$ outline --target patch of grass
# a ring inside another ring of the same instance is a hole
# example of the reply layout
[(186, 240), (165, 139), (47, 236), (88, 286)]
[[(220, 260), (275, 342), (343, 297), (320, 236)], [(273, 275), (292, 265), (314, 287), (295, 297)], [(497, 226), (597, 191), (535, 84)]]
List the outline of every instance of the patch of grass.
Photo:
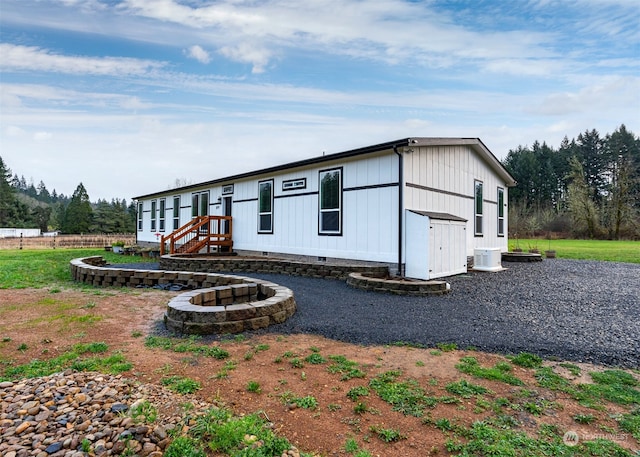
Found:
[(526, 368), (539, 368), (542, 364), (542, 358), (534, 354), (529, 353), (525, 352), (522, 352), (517, 355), (510, 358), (511, 363)]
[[(70, 275), (69, 262), (75, 258), (100, 255), (104, 257), (106, 261), (113, 263), (122, 262), (122, 257), (99, 249), (58, 249), (54, 250), (0, 250), (0, 263), (2, 267), (0, 271), (0, 289), (47, 288), (51, 291), (65, 288), (88, 289), (86, 285), (73, 282)], [(136, 262), (153, 261), (140, 258), (136, 258)]]
[(260, 384), (258, 381), (250, 380), (252, 381), (248, 381), (246, 389), (248, 392), (255, 393), (261, 393), (261, 389)]
[(554, 427), (546, 427), (544, 423), (540, 427), (539, 438), (528, 437), (524, 432), (516, 431), (509, 429), (499, 428), (487, 421), (477, 421), (464, 431), (464, 441), (454, 438), (448, 439), (445, 445), (446, 450), (457, 455), (474, 456), (529, 456), (600, 457), (631, 457), (631, 453), (613, 442), (605, 440), (582, 441), (572, 448), (562, 443), (562, 434)]
[(304, 361), (310, 364), (323, 364), (327, 362), (327, 361), (323, 356), (316, 352), (314, 352), (306, 357), (305, 357)]
[(237, 368), (237, 362), (236, 362), (232, 360), (227, 360), (223, 366), (213, 377), (217, 379), (224, 379), (228, 378), (229, 374), (229, 372)]
[(318, 408), (318, 402), (316, 398), (312, 396), (299, 397), (295, 395), (290, 391), (287, 391), (280, 395), (281, 401), (285, 404), (294, 404), (298, 407), (305, 409), (310, 409), (314, 410)]
[(369, 387), (379, 395), (383, 400), (392, 405), (394, 411), (398, 411), (406, 415), (417, 417), (422, 417), (425, 409), (434, 407), (439, 400), (434, 397), (428, 396), (415, 380), (410, 379), (405, 381), (398, 381), (398, 379), (402, 373), (398, 371), (388, 371), (377, 376), (369, 382)]
[(368, 409), (366, 403), (362, 402), (358, 402), (354, 405), (353, 410), (354, 414), (356, 414), (360, 415), (366, 413)]
[(368, 396), (370, 392), (369, 390), (370, 389), (365, 386), (357, 386), (352, 388), (348, 391), (346, 395), (349, 399), (353, 401), (357, 401), (361, 396)]
[(581, 372), (581, 371), (580, 367), (574, 364), (567, 362), (563, 362), (565, 363), (560, 363), (559, 366), (564, 368), (568, 370), (573, 376), (580, 376)]
[(480, 365), (475, 357), (461, 357), (460, 363), (456, 364), (456, 368), (463, 373), (471, 375), (475, 377), (504, 382), (511, 385), (519, 386), (524, 385), (523, 381), (508, 373), (510, 367), (505, 363), (499, 363), (495, 366), (491, 368), (485, 368)]
[(133, 366), (130, 362), (127, 362), (124, 356), (120, 353), (116, 353), (106, 357), (94, 357), (83, 359), (76, 359), (71, 365), (72, 369), (80, 371), (96, 371), (111, 374), (117, 374), (131, 370)]
[(460, 380), (460, 381), (447, 384), (445, 388), (448, 392), (452, 394), (457, 395), (463, 398), (471, 398), (472, 396), (481, 395), (490, 392), (488, 389), (482, 386), (471, 383), (465, 380)]
[(196, 439), (186, 436), (179, 436), (171, 442), (164, 452), (163, 457), (207, 457), (201, 445)]
[(132, 405), (130, 412), (131, 417), (137, 422), (149, 423), (153, 423), (157, 420), (158, 414), (157, 408), (147, 400), (143, 400), (143, 401), (137, 404)]
[(344, 381), (354, 378), (365, 378), (365, 373), (358, 368), (358, 363), (353, 361), (348, 360), (345, 356), (341, 355), (332, 355), (328, 357), (333, 363), (327, 368), (328, 372), (334, 374), (341, 374), (341, 380)]
[(259, 344), (254, 347), (254, 351), (257, 353), (266, 351), (270, 349), (270, 346), (267, 344)]
[(621, 430), (632, 434), (632, 435), (636, 440), (640, 441), (640, 406), (630, 413), (622, 414), (618, 420), (618, 424)]
[(393, 429), (389, 429), (376, 426), (370, 427), (370, 431), (376, 434), (378, 438), (387, 443), (395, 442), (402, 439), (406, 439), (406, 436), (402, 435), (399, 430)]
[(590, 424), (594, 422), (596, 417), (591, 414), (577, 414), (573, 416), (574, 421), (581, 424)]
[(359, 450), (359, 446), (357, 442), (354, 438), (348, 438), (345, 443), (344, 448), (345, 452), (353, 454), (354, 453)]
[(436, 346), (440, 351), (445, 352), (451, 352), (455, 350), (458, 348), (456, 343), (437, 343)]
[(182, 394), (191, 394), (201, 389), (200, 383), (192, 379), (186, 377), (176, 376), (170, 376), (161, 380), (161, 384), (173, 391)]
[(125, 357), (120, 353), (115, 353), (111, 355), (102, 357), (96, 356), (87, 358), (82, 355), (89, 354), (105, 354), (108, 350), (108, 346), (103, 342), (96, 342), (92, 343), (83, 343), (75, 344), (71, 349), (56, 357), (48, 360), (41, 360), (35, 359), (28, 363), (23, 365), (16, 366), (6, 365), (4, 372), (0, 377), (0, 381), (12, 381), (21, 378), (29, 378), (46, 376), (70, 368), (80, 371), (98, 371), (110, 374), (117, 374), (128, 371), (132, 368), (132, 364), (126, 361)]
[(197, 343), (198, 339), (197, 337), (181, 338), (173, 338), (153, 336), (148, 336), (145, 340), (145, 347), (158, 348), (180, 353), (190, 352), (202, 356), (214, 358), (218, 360), (223, 360), (229, 357), (229, 352), (221, 347), (213, 345), (199, 344)]
[(630, 374), (621, 370), (606, 370), (602, 372), (592, 372), (590, 375), (596, 384), (581, 384), (579, 387), (580, 391), (588, 395), (597, 399), (604, 399), (617, 404), (626, 405), (640, 405), (640, 391), (635, 387), (639, 385), (638, 381)]
[[(558, 258), (591, 260), (620, 262), (635, 263), (640, 263), (640, 243), (632, 241), (589, 240), (583, 240), (563, 239), (563, 240), (551, 240), (551, 249), (556, 250), (556, 255)], [(548, 246), (548, 240), (536, 240), (520, 239), (519, 243), (525, 246), (539, 243), (544, 246)], [(509, 241), (509, 250), (515, 249), (515, 240)]]
[(304, 366), (304, 364), (302, 360), (296, 357), (293, 358), (289, 360), (290, 365), (294, 368), (303, 368)]
[(263, 419), (259, 413), (248, 414), (241, 417), (235, 417), (227, 410), (214, 408), (196, 419), (194, 424), (189, 430), (190, 435), (198, 440), (194, 443), (206, 443), (209, 450), (217, 455), (222, 454), (232, 456), (258, 457), (265, 456), (280, 456), (292, 447), (285, 438), (279, 437), (275, 434), (269, 424)]

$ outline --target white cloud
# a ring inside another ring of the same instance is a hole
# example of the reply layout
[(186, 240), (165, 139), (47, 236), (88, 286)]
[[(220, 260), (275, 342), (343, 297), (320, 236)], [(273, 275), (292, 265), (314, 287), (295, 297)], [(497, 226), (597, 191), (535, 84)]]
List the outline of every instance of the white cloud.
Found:
[(204, 49), (198, 45), (194, 45), (185, 50), (184, 49), (184, 53), (187, 57), (192, 58), (204, 64), (210, 63), (211, 59), (210, 54)]
[(35, 133), (33, 137), (35, 141), (45, 141), (50, 139), (53, 137), (52, 133), (48, 132), (40, 131)]
[(225, 46), (220, 49), (220, 54), (232, 60), (240, 62), (252, 64), (252, 73), (263, 73), (271, 57), (271, 52), (265, 48), (258, 45), (254, 45), (249, 43), (240, 43), (233, 46)]
[(48, 50), (33, 46), (25, 46), (6, 43), (0, 43), (0, 52), (1, 58), (0, 63), (0, 69), (7, 71), (40, 71), (56, 73), (98, 75), (104, 76), (109, 75), (140, 75), (147, 74), (153, 70), (165, 67), (165, 63), (149, 60), (115, 57), (96, 57), (72, 56), (57, 54)]

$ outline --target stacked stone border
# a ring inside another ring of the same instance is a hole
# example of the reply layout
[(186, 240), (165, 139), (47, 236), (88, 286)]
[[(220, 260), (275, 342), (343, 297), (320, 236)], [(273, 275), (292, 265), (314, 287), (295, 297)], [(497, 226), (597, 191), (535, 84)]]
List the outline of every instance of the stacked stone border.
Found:
[(219, 257), (172, 255), (164, 255), (159, 260), (160, 268), (167, 270), (206, 272), (224, 271), (229, 273), (248, 272), (282, 274), (319, 278), (346, 280), (351, 272), (364, 273), (380, 277), (388, 276), (389, 270), (388, 265), (375, 265), (341, 264), (318, 262), (304, 262), (295, 260), (239, 256)]
[(350, 273), (347, 280), (347, 284), (358, 289), (369, 290), (377, 292), (387, 292), (399, 295), (412, 295), (416, 296), (439, 295), (445, 294), (450, 292), (450, 285), (444, 281), (428, 281), (382, 278), (360, 273)]
[(519, 262), (526, 263), (535, 262), (539, 262), (543, 260), (541, 254), (537, 253), (513, 252), (503, 252), (501, 256), (501, 260), (507, 262)]
[(290, 289), (268, 281), (232, 275), (179, 271), (124, 269), (107, 268), (104, 259), (100, 256), (74, 259), (70, 263), (72, 278), (76, 281), (97, 286), (136, 287), (142, 286), (150, 287), (168, 284), (177, 284), (194, 289), (174, 297), (168, 304), (164, 319), (167, 328), (176, 332), (190, 334), (239, 333), (266, 327), (272, 324), (283, 322), (296, 312), (296, 304), (293, 293)]

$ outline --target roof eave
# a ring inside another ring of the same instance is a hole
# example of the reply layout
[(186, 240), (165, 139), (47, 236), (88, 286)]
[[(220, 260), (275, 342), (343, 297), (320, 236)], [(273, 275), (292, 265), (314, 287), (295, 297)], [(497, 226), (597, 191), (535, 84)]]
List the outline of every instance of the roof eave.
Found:
[(398, 140), (346, 151), (311, 158), (280, 165), (234, 175), (208, 181), (158, 192), (133, 197), (133, 200), (145, 199), (156, 196), (193, 190), (219, 184), (226, 183), (255, 176), (269, 174), (289, 169), (297, 168), (332, 161), (391, 149), (408, 145), (411, 139), (407, 138)]

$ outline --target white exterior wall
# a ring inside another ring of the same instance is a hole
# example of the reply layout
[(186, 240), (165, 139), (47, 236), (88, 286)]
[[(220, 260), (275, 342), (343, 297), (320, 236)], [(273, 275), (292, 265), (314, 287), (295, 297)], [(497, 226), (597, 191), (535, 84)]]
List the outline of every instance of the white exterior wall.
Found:
[[(234, 185), (232, 210), (234, 250), (240, 250), (397, 263), (398, 239), (398, 159), (391, 151), (306, 167), (286, 170), (270, 175), (261, 175), (242, 180), (225, 183)], [(318, 235), (319, 209), (318, 205), (319, 171), (342, 167), (342, 235)], [(272, 179), (274, 183), (273, 220), (273, 234), (258, 233), (258, 182)], [(222, 215), (222, 205), (217, 203), (218, 197), (222, 197), (222, 184), (181, 193), (181, 226), (191, 219), (191, 197), (194, 192), (209, 190), (209, 215)], [(155, 233), (150, 230), (151, 198), (143, 201), (143, 230), (138, 232), (138, 241), (157, 242)], [(166, 235), (172, 231), (172, 216), (173, 196), (178, 194), (170, 192), (152, 199), (167, 198)], [(284, 191), (282, 187), (283, 181), (306, 178), (306, 188)]]
[[(508, 251), (507, 224), (507, 201), (508, 189), (504, 182), (470, 146), (460, 146), (431, 146), (413, 147), (413, 152), (404, 154), (404, 174), (405, 188), (404, 201), (406, 209), (446, 213), (467, 219), (467, 255), (472, 256), (476, 247), (498, 247), (503, 251)], [(483, 236), (474, 236), (474, 180), (483, 181)], [(504, 236), (499, 237), (497, 233), (497, 187), (504, 188)]]

